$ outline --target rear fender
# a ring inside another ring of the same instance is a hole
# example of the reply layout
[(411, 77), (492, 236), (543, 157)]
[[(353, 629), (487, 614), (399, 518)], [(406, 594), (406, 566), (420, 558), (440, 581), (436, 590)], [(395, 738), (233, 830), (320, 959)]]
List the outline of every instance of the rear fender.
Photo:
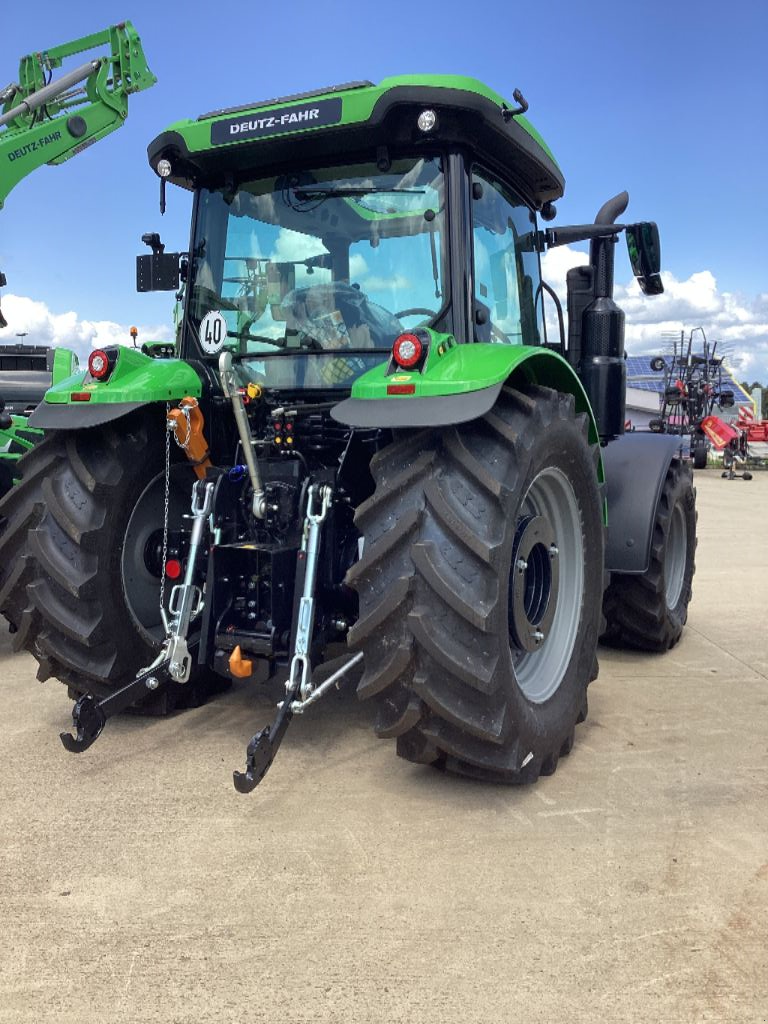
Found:
[(657, 507), (668, 469), (673, 458), (679, 457), (680, 437), (650, 433), (633, 432), (625, 434), (610, 442), (602, 451), (606, 482), (608, 513), (608, 531), (606, 545), (606, 570), (618, 573), (641, 574), (647, 571), (649, 565), (653, 530)]
[[(353, 385), (351, 397), (332, 409), (332, 416), (340, 422), (357, 427), (415, 428), (450, 425), (476, 419), (490, 411), (504, 385), (534, 384), (549, 387), (574, 396), (577, 412), (586, 412), (590, 420), (590, 440), (595, 443), (598, 439), (594, 417), (584, 389), (570, 365), (557, 353), (541, 347), (478, 343), (457, 345), (451, 337), (433, 334), (424, 371), (393, 371), (391, 363), (383, 363), (360, 376)], [(414, 386), (411, 394), (387, 392), (393, 385), (398, 388)]]
[(186, 396), (200, 397), (202, 390), (201, 380), (191, 366), (183, 360), (152, 358), (135, 349), (119, 346), (114, 368), (108, 380), (100, 381), (93, 378), (87, 370), (79, 369), (55, 383), (46, 393), (44, 399), (29, 417), (29, 424), (37, 428), (67, 430), (96, 426), (115, 420), (149, 403), (176, 401)]

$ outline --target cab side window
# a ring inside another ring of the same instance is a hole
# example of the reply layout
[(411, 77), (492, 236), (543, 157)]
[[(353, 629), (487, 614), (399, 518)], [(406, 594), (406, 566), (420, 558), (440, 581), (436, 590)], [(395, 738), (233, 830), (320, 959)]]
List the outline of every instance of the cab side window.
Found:
[(482, 171), (474, 171), (472, 177), (472, 192), (474, 271), (475, 333), (477, 341), (513, 344), (541, 344), (543, 329), (539, 255), (535, 247), (536, 216), (513, 192)]

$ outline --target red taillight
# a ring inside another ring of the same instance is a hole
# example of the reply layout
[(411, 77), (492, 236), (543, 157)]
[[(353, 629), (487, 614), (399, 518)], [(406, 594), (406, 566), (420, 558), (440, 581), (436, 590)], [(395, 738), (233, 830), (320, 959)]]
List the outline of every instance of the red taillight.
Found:
[(176, 559), (168, 559), (165, 566), (165, 570), (166, 576), (170, 579), (177, 579), (181, 576), (182, 570), (182, 566), (180, 561)]
[(403, 333), (395, 341), (393, 347), (393, 358), (396, 364), (402, 368), (410, 368), (416, 365), (421, 358), (423, 351), (422, 343), (416, 335), (411, 333)]
[(91, 400), (91, 392), (76, 392), (71, 394), (71, 400), (74, 402), (86, 402)]
[(110, 374), (110, 360), (108, 355), (104, 350), (96, 349), (90, 355), (88, 361), (88, 370), (91, 376), (98, 380), (103, 380)]
[(409, 395), (415, 393), (415, 384), (402, 384), (400, 385), (393, 384), (387, 385), (386, 392), (389, 395)]

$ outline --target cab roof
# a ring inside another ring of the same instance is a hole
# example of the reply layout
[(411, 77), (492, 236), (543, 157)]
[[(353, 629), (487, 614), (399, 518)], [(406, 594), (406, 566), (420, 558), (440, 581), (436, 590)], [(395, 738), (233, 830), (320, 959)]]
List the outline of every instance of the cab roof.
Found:
[[(520, 114), (509, 115), (512, 107), (502, 96), (474, 78), (448, 75), (405, 75), (386, 78), (377, 85), (366, 81), (337, 85), (310, 92), (219, 110), (173, 123), (148, 146), (148, 158), (154, 170), (161, 158), (171, 161), (171, 181), (183, 187), (217, 186), (245, 175), (254, 177), (296, 166), (298, 153), (302, 163), (332, 161), (342, 154), (346, 163), (357, 154), (367, 161), (380, 146), (395, 151), (435, 150), (444, 146), (461, 147), (514, 180), (519, 190), (536, 207), (563, 195), (564, 179), (552, 153), (530, 122)], [(436, 113), (435, 127), (425, 133), (417, 125), (418, 115), (428, 108)]]

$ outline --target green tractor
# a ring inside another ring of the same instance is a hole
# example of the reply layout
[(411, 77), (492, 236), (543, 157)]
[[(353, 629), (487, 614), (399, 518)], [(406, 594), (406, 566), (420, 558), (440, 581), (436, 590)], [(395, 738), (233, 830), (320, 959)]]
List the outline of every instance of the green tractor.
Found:
[[(153, 86), (157, 80), (148, 67), (139, 36), (129, 21), (75, 40), (23, 56), (19, 62), (18, 81), (0, 89), (0, 211), (15, 186), (43, 165), (61, 165), (122, 126), (128, 116), (128, 96)], [(31, 399), (34, 408), (50, 383), (51, 350), (41, 346), (1, 345), (0, 350), (0, 498), (12, 487), (19, 459), (43, 434), (27, 425), (26, 416)], [(91, 54), (87, 62), (52, 78), (65, 62), (84, 53)], [(0, 330), (9, 326), (0, 308)], [(8, 282), (0, 271), (0, 289)], [(101, 49), (103, 54), (96, 56), (92, 51)]]
[[(401, 757), (483, 780), (527, 782), (554, 771), (587, 713), (587, 686), (597, 675), (597, 640), (662, 652), (677, 642), (685, 623), (694, 567), (696, 513), (690, 469), (678, 459), (675, 438), (625, 431), (624, 317), (612, 298), (615, 242), (625, 232), (634, 273), (646, 295), (661, 292), (659, 235), (654, 223), (618, 224), (629, 199), (625, 192), (603, 205), (594, 224), (545, 229), (565, 182), (551, 152), (525, 117), (525, 99), (516, 91), (514, 105), (470, 78), (403, 76), (218, 111), (175, 123), (148, 146), (149, 163), (162, 181), (194, 193), (189, 251), (169, 254), (156, 233), (143, 236), (153, 251), (137, 259), (138, 290), (184, 290), (177, 347), (111, 348), (91, 353), (87, 370), (59, 374), (29, 422), (46, 436), (21, 462), (21, 480), (0, 506), (0, 607), (22, 647), (39, 660), (38, 678), (58, 677), (77, 700), (66, 749), (82, 752), (98, 737), (111, 714), (138, 704), (164, 710), (200, 697), (213, 680), (263, 680), (282, 668), (287, 690), (272, 722), (253, 736), (235, 787), (248, 792), (265, 776), (290, 720), (349, 675), (357, 677), (359, 696), (375, 704), (377, 735), (395, 739)], [(541, 277), (540, 256), (548, 247), (589, 239), (590, 263), (568, 273), (568, 335), (557, 299)], [(546, 326), (544, 294), (558, 314), (559, 331)], [(312, 673), (328, 661), (323, 682)]]

